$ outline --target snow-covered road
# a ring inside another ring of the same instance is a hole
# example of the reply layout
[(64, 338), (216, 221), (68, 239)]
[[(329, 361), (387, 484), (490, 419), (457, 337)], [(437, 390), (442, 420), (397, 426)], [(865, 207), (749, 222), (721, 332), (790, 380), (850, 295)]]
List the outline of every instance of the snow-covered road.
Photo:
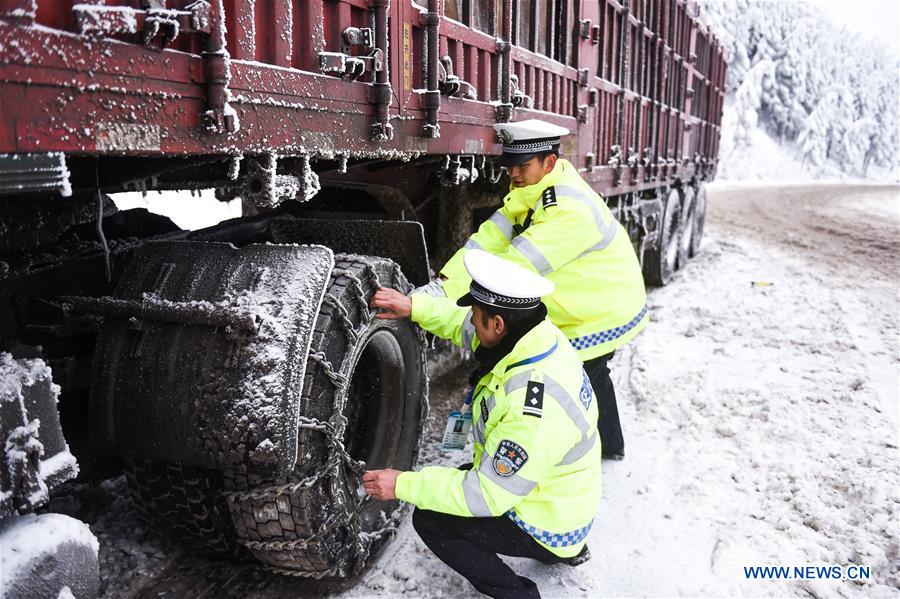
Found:
[[(650, 292), (653, 325), (613, 361), (628, 450), (625, 462), (604, 462), (605, 495), (589, 539), (593, 560), (576, 569), (511, 559), (517, 569), (537, 581), (545, 597), (648, 596), (815, 596), (898, 597), (900, 582), (900, 463), (898, 423), (900, 369), (898, 279), (900, 244), (900, 197), (896, 188), (719, 186), (710, 190), (707, 235), (702, 251), (670, 286)], [(346, 596), (471, 596), (475, 591), (428, 553), (407, 523), (361, 584)], [(853, 565), (869, 566), (871, 579), (861, 582), (818, 580), (795, 581), (746, 579), (744, 566)], [(435, 460), (453, 463), (453, 457), (427, 452)]]
[[(515, 569), (537, 581), (545, 597), (652, 596), (801, 596), (900, 597), (900, 438), (898, 411), (900, 404), (900, 291), (900, 197), (896, 188), (832, 186), (718, 186), (710, 189), (707, 233), (702, 252), (665, 288), (650, 291), (653, 324), (612, 362), (627, 443), (627, 460), (604, 464), (605, 493), (588, 542), (594, 559), (575, 569), (512, 559)], [(75, 496), (57, 498), (53, 508), (88, 521), (99, 540), (104, 597), (252, 596), (269, 599), (309, 594), (306, 582), (279, 578), (254, 567), (195, 559), (138, 524), (121, 478)], [(414, 533), (407, 517), (398, 534), (356, 586), (341, 597), (468, 597), (477, 595), (469, 585), (430, 554)], [(459, 452), (441, 452), (436, 446), (446, 412), (460, 402), (459, 387), (469, 371), (464, 364), (432, 382), (432, 418), (428, 425), (421, 462), (453, 465), (465, 461)], [(747, 579), (743, 567), (766, 566), (846, 566), (854, 564), (870, 568), (869, 581)]]

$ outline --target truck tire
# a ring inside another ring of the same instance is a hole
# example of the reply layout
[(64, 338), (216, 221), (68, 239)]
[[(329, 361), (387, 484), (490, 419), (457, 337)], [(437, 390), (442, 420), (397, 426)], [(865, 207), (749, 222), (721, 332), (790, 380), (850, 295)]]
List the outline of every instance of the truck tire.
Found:
[(694, 214), (692, 224), (691, 242), (689, 248), (689, 256), (692, 257), (699, 253), (704, 229), (706, 206), (706, 187), (705, 183), (700, 183), (696, 190), (694, 204)]
[(223, 496), (223, 478), (221, 473), (206, 469), (148, 460), (131, 459), (128, 463), (126, 478), (131, 491), (132, 500), (145, 521), (155, 530), (162, 532), (200, 554), (212, 556), (231, 556), (241, 553), (230, 518), (227, 504)]
[(645, 280), (649, 285), (664, 286), (670, 281), (676, 269), (678, 253), (680, 249), (681, 225), (682, 190), (672, 186), (664, 196), (663, 212), (656, 241), (644, 257), (643, 265)]
[(312, 578), (343, 577), (361, 572), (368, 558), (382, 545), (398, 521), (400, 503), (369, 500), (360, 492), (359, 467), (354, 468), (354, 460), (366, 461), (365, 469), (385, 468), (410, 469), (415, 462), (422, 421), (427, 411), (427, 384), (424, 355), (424, 335), (411, 321), (373, 319), (368, 304), (379, 284), (407, 292), (411, 288), (392, 260), (337, 253), (331, 278), (315, 325), (301, 399), (301, 423), (297, 463), (289, 478), (276, 479), (238, 474), (226, 477), (228, 503), (239, 542), (261, 561), (281, 573)]
[(690, 257), (690, 248), (692, 243), (694, 227), (695, 213), (695, 197), (694, 188), (689, 185), (683, 186), (681, 220), (681, 234), (677, 258), (676, 268), (679, 270), (685, 267)]
[(99, 585), (98, 543), (87, 524), (61, 514), (49, 513), (38, 515), (31, 514), (9, 517), (0, 529), (0, 596), (21, 599), (41, 599), (49, 597), (72, 596), (78, 599), (92, 599), (97, 596)]

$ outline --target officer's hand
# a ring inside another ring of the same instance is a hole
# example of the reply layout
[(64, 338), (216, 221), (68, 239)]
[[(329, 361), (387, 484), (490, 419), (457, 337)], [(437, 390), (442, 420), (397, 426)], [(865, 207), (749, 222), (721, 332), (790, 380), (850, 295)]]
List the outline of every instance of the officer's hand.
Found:
[(378, 308), (382, 311), (375, 314), (376, 318), (387, 319), (397, 319), (408, 318), (411, 314), (412, 306), (412, 302), (410, 298), (393, 289), (382, 287), (375, 292), (370, 306), (374, 308)]
[(391, 469), (384, 469), (382, 470), (374, 470), (365, 472), (363, 476), (364, 488), (366, 493), (376, 499), (383, 500), (391, 500), (396, 499), (395, 491), (397, 478), (401, 473), (400, 471)]

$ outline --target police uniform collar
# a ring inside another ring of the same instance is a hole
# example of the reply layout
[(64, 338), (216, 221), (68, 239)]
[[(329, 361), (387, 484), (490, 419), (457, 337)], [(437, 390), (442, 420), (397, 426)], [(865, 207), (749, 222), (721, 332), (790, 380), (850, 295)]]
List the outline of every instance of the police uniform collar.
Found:
[(543, 349), (536, 355), (548, 352), (558, 343), (559, 339), (549, 318), (545, 319), (521, 337), (505, 356), (494, 365), (490, 372), (499, 377), (503, 377), (517, 363), (535, 356), (535, 351), (523, 351), (525, 347), (533, 345)]
[(560, 158), (553, 169), (537, 183), (522, 187), (511, 187), (503, 201), (506, 208), (514, 214), (523, 214), (540, 202), (542, 195), (547, 188), (557, 185), (565, 184), (565, 178), (569, 173), (574, 172), (574, 168), (567, 160)]

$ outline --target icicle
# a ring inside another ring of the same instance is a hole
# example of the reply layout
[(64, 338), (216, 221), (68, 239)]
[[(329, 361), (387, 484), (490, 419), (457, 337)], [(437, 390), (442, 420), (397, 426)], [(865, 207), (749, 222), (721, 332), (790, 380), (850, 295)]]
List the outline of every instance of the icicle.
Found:
[(96, 231), (103, 247), (104, 254), (106, 278), (107, 282), (111, 282), (110, 251), (103, 229), (104, 203), (99, 181), (99, 161), (95, 165), (95, 180), (97, 196), (97, 206), (98, 212), (96, 224)]

